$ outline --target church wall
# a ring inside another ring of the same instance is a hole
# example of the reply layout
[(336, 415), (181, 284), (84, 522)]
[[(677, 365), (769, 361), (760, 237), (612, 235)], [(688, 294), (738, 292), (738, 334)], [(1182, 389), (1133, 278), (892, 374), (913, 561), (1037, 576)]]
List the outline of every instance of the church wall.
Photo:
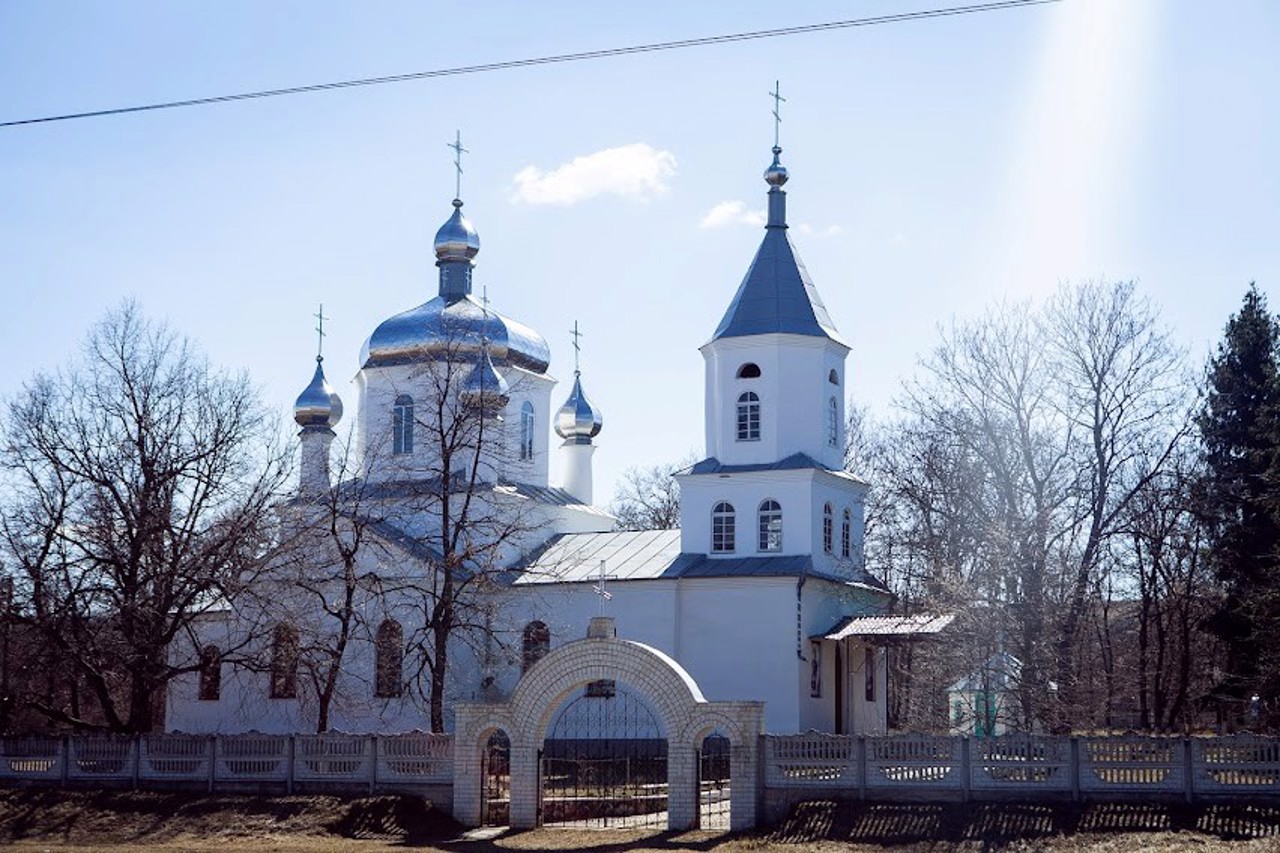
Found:
[[(782, 543), (780, 552), (763, 552), (764, 556), (809, 554), (813, 546), (812, 529), (813, 517), (812, 470), (795, 470), (729, 474), (687, 475), (681, 477), (681, 547), (683, 552), (707, 554), (713, 558), (755, 557), (763, 555), (758, 549), (758, 508), (766, 498), (778, 501), (783, 511)], [(736, 514), (736, 547), (733, 553), (711, 554), (712, 508), (721, 501), (728, 501), (734, 506)]]
[[(858, 576), (858, 570), (863, 567), (863, 553), (866, 486), (841, 478), (819, 474), (814, 477), (810, 504), (811, 546), (815, 568), (835, 572), (852, 578)], [(847, 507), (851, 512), (850, 555), (843, 558), (841, 547), (843, 512)], [(823, 528), (825, 506), (828, 502), (832, 505), (833, 515), (831, 551), (826, 552)]]

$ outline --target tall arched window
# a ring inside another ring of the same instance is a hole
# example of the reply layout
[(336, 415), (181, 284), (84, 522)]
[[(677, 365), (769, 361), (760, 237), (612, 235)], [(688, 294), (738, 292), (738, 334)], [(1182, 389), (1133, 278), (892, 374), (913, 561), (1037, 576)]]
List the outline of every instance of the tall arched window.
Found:
[(839, 378), (836, 370), (834, 368), (829, 371), (828, 380), (830, 384), (838, 386), (839, 384)]
[(220, 696), (221, 657), (219, 648), (214, 645), (208, 645), (202, 650), (199, 675), (199, 699), (205, 701), (219, 700)]
[(764, 552), (773, 552), (780, 551), (782, 547), (782, 510), (780, 505), (776, 500), (768, 499), (760, 505), (758, 513), (758, 550)]
[(737, 441), (754, 441), (760, 439), (760, 404), (758, 395), (753, 392), (745, 392), (739, 396), (737, 403)]
[(273, 635), (270, 694), (272, 698), (295, 698), (297, 694), (297, 670), (299, 651), (299, 638), (297, 629), (286, 622), (276, 626)]
[(712, 553), (726, 553), (735, 551), (735, 511), (733, 505), (727, 502), (718, 502), (713, 509), (712, 520)]
[(823, 508), (822, 531), (823, 548), (824, 552), (830, 554), (833, 550), (834, 518), (833, 509), (830, 503), (826, 503)]
[(844, 558), (849, 558), (851, 553), (851, 523), (852, 519), (850, 510), (847, 507), (843, 512), (843, 516), (841, 532), (841, 556)]
[(535, 416), (533, 403), (525, 401), (521, 408), (520, 460), (532, 460), (534, 453), (534, 436)]
[(375, 682), (375, 695), (380, 698), (398, 697), (402, 695), (403, 683), (403, 654), (404, 648), (403, 629), (400, 623), (393, 619), (387, 619), (380, 624), (376, 633)]
[(548, 654), (550, 645), (550, 635), (548, 627), (542, 621), (534, 621), (525, 626), (523, 633), (522, 654), (522, 672), (527, 670), (539, 660)]
[(838, 403), (835, 397), (830, 397), (829, 402), (827, 416), (827, 422), (828, 442), (831, 447), (838, 447), (839, 443), (839, 426)]
[(414, 402), (411, 396), (405, 395), (400, 395), (396, 398), (393, 410), (393, 454), (408, 454), (413, 452), (414, 438)]

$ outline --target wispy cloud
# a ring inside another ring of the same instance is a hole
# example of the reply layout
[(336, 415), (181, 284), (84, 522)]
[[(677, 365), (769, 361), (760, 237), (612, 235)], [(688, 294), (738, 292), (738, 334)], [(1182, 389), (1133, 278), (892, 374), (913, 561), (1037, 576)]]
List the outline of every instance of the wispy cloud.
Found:
[(668, 181), (676, 174), (677, 160), (670, 151), (657, 149), (645, 143), (633, 143), (577, 157), (549, 171), (530, 164), (514, 175), (515, 189), (511, 197), (512, 203), (571, 205), (602, 195), (612, 195), (643, 201), (668, 191)]
[[(749, 209), (746, 203), (740, 200), (727, 200), (714, 205), (699, 221), (699, 228), (708, 229), (740, 225), (760, 227), (765, 225), (767, 217), (765, 211)], [(821, 228), (817, 228), (807, 223), (799, 223), (791, 226), (796, 233), (821, 239), (836, 236), (843, 232), (840, 225), (832, 225)]]
[(764, 212), (760, 210), (749, 210), (744, 202), (737, 200), (729, 200), (718, 203), (709, 210), (699, 222), (699, 228), (706, 229), (742, 224), (742, 225), (763, 226), (767, 220)]

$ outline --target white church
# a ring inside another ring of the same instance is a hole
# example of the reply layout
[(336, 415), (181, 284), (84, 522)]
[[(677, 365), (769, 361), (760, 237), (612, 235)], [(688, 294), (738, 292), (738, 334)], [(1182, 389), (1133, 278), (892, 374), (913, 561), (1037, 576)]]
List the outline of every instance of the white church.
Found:
[[(498, 313), (472, 292), (472, 273), (481, 242), (459, 199), (435, 238), (439, 295), (380, 323), (361, 353), (354, 447), (340, 462), (331, 446), (344, 408), (319, 365), (294, 409), (302, 446), (298, 496), (282, 512), (282, 530), (326, 526), (325, 506), (367, 520), (364, 545), (352, 557), (357, 615), (329, 707), (328, 728), (348, 732), (394, 732), (431, 728), (421, 669), (410, 664), (408, 647), (424, 628), (418, 588), (429, 586), (440, 554), (441, 506), (419, 497), (437, 492), (442, 474), (468, 485), (478, 528), (518, 517), (496, 544), (469, 552), (488, 583), (470, 588), (472, 614), (483, 614), (484, 625), (460, 626), (449, 644), (444, 729), (452, 728), (452, 703), (504, 700), (527, 667), (550, 649), (583, 636), (588, 620), (604, 608), (623, 637), (653, 646), (682, 665), (710, 700), (762, 700), (768, 732), (885, 733), (887, 704), (886, 643), (937, 629), (919, 620), (888, 616), (892, 595), (862, 564), (865, 482), (844, 471), (847, 343), (842, 339), (797, 253), (786, 223), (786, 172), (777, 146), (767, 171), (768, 215), (763, 241), (705, 345), (705, 459), (676, 475), (681, 489), (680, 529), (618, 532), (613, 516), (592, 503), (592, 456), (604, 424), (576, 371), (566, 403), (553, 412), (549, 347), (539, 333)], [(196, 733), (316, 731), (315, 678), (298, 671), (297, 652), (310, 623), (323, 625), (342, 584), (309, 565), (305, 556), (283, 576), (314, 580), (312, 586), (265, 578), (257, 604), (207, 614), (190, 643), (202, 666), (173, 683), (167, 698), (166, 729)], [(468, 414), (486, 437), (477, 452), (446, 460), (450, 416)], [(232, 653), (257, 644), (269, 666), (247, 666)], [(361, 496), (363, 507), (343, 510), (343, 496)], [(276, 621), (266, 630), (250, 611)], [(559, 479), (549, 473), (551, 457), (558, 457)]]

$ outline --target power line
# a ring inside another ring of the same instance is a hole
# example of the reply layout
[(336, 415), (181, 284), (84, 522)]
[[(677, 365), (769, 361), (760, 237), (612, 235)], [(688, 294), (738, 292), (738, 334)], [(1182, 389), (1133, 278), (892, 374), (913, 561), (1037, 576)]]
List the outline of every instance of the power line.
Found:
[(530, 58), (393, 75), (149, 104), (0, 122), (0, 128), (213, 104), (436, 78), (672, 50), (871, 26), (1051, 4), (1062, 0), (999, 0), (991, 2), (837, 21), (678, 40), (625, 47)]

